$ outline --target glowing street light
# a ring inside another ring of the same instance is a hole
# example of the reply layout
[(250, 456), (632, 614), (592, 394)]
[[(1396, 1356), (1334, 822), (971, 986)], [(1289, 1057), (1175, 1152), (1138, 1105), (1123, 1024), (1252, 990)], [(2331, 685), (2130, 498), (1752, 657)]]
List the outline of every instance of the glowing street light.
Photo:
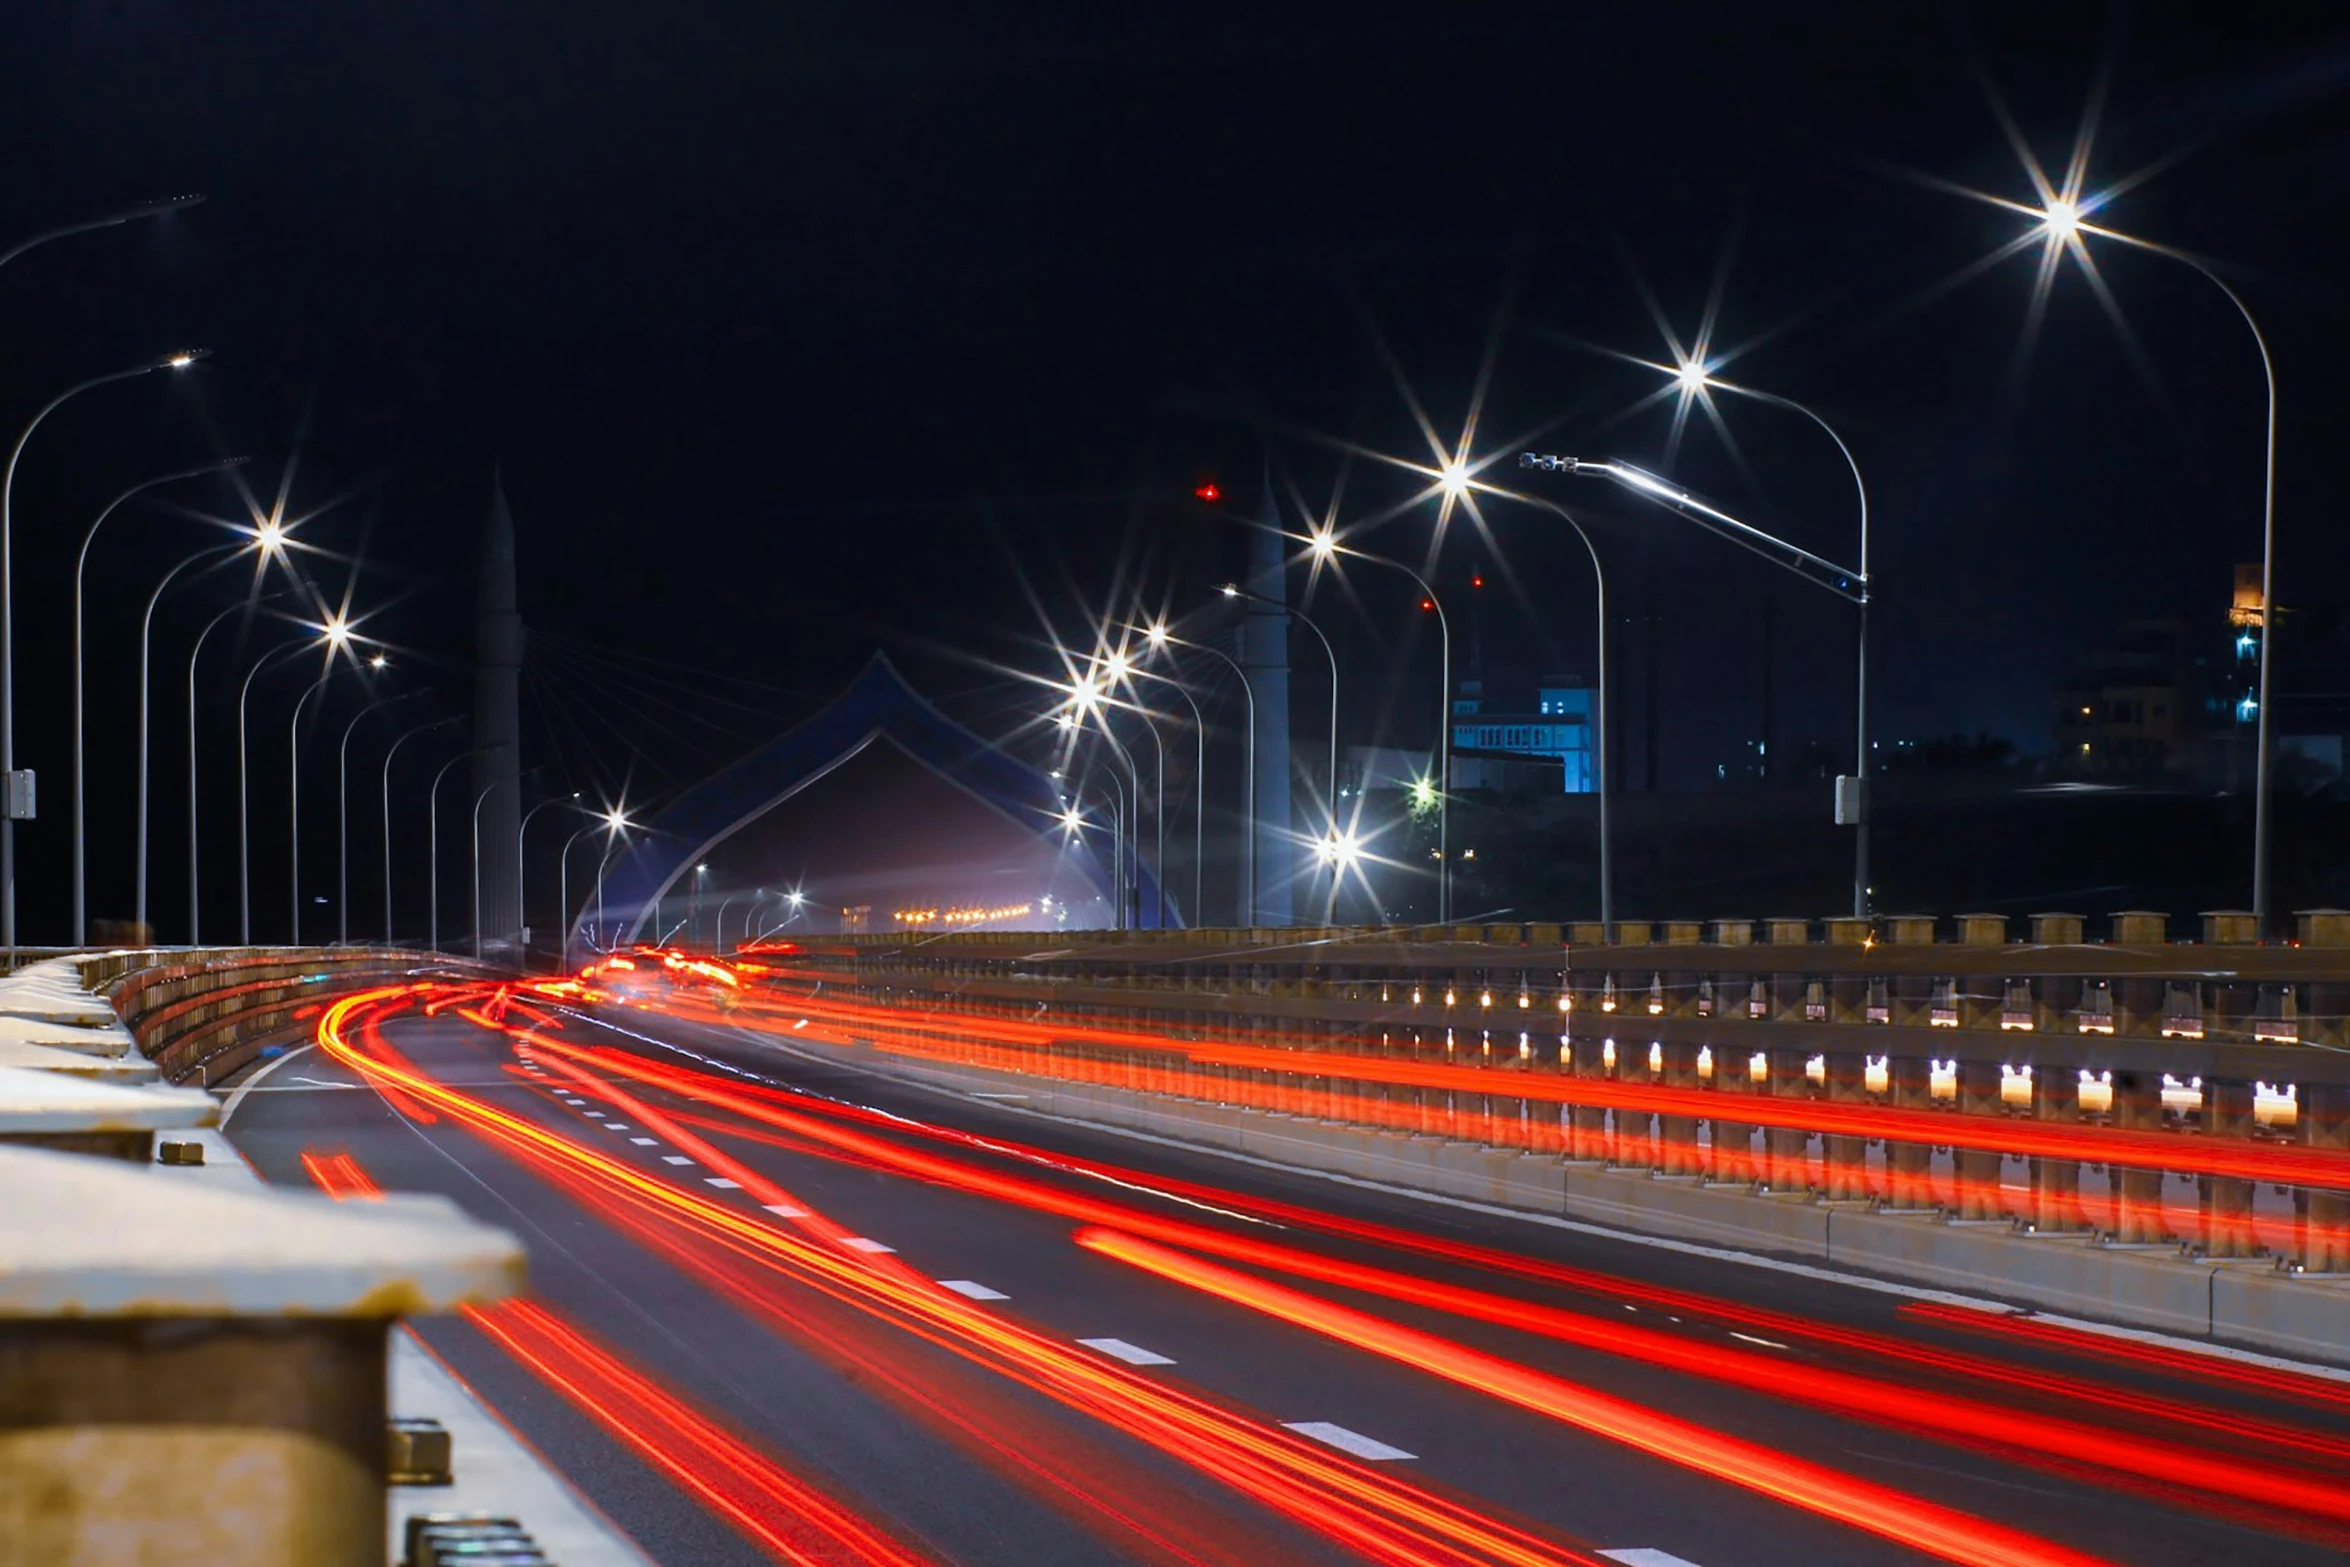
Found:
[(1473, 484), (1472, 476), (1466, 464), (1458, 461), (1446, 463), (1439, 471), (1437, 477), (1439, 488), (1448, 500), (1457, 500), (1468, 494)]
[(1334, 830), (1317, 843), (1317, 854), (1322, 863), (1342, 873), (1355, 868), (1362, 856), (1362, 845), (1354, 830)]
[(1074, 837), (1081, 835), (1085, 825), (1082, 811), (1076, 805), (1070, 805), (1063, 810), (1061, 817), (1061, 824), (1069, 836)]

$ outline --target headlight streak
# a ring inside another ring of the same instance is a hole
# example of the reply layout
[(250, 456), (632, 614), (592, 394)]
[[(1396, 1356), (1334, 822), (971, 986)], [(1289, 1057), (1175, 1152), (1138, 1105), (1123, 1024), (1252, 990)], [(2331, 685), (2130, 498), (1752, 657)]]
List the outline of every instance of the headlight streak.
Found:
[(1149, 1273), (1438, 1376), (1558, 1421), (1967, 1567), (2094, 1567), (2101, 1559), (1641, 1407), (1636, 1404), (1511, 1364), (1507, 1361), (1115, 1231), (1089, 1227), (1076, 1236), (1079, 1245)]
[(787, 1562), (812, 1567), (851, 1563), (882, 1567), (922, 1567), (936, 1559), (906, 1547), (764, 1452), (671, 1394), (546, 1307), (527, 1299), (464, 1309), (468, 1321), (654, 1468), (728, 1520), (749, 1540)]
[(2218, 1385), (2236, 1391), (2256, 1390), (2269, 1396), (2331, 1410), (2350, 1410), (2350, 1384), (2272, 1367), (2083, 1330), (2021, 1314), (1915, 1301), (1900, 1307), (1901, 1315), (1962, 1331), (1986, 1334), (2143, 1370), (2156, 1369), (2181, 1378)]
[[(697, 1088), (673, 1069), (635, 1062), (644, 1079), (834, 1148), (853, 1163), (890, 1169), (965, 1192), (1155, 1238), (1197, 1250), (1643, 1362), (1962, 1445), (1988, 1445), (2058, 1463), (2109, 1485), (2117, 1474), (2208, 1495), (2350, 1524), (2350, 1496), (2338, 1478), (2237, 1460), (2177, 1443), (1871, 1378), (1809, 1362), (1790, 1361), (1417, 1278), (1170, 1220), (925, 1155), (755, 1103), (715, 1086)], [(1980, 1378), (2001, 1389), (2050, 1392), (2081, 1406), (2109, 1408), (2240, 1439), (2261, 1454), (2319, 1455), (2350, 1466), (2350, 1444), (2324, 1433), (1911, 1346), (1879, 1335), (1829, 1330), (1789, 1317), (1766, 1324), (1792, 1336), (1824, 1338)], [(1669, 1297), (1662, 1304), (1722, 1316), (1721, 1306), (1702, 1297)], [(589, 1059), (610, 1070), (628, 1071), (633, 1063), (596, 1051)], [(1619, 1281), (1583, 1275), (1582, 1287), (1615, 1294)]]
[[(1094, 1178), (1280, 1228), (1308, 1230), (1570, 1289), (1609, 1303), (1622, 1300), (1912, 1365), (1975, 1387), (1995, 1386), (2039, 1394), (2072, 1407), (2100, 1406), (2167, 1423), (2183, 1423), (2244, 1438), (2264, 1453), (2339, 1442), (2309, 1431), (1967, 1353), (1932, 1347), (1864, 1329), (1845, 1328), (1763, 1308), (1222, 1189), (1121, 1170), (1117, 1167), (948, 1128), (802, 1091), (766, 1085), (745, 1090), (759, 1100), (798, 1106), (1071, 1175)], [(2036, 1331), (2088, 1339), (2087, 1351), (2134, 1364), (2188, 1362), (2180, 1371), (2215, 1381), (2258, 1385), (2326, 1407), (2350, 1407), (2350, 1387), (2287, 1372), (2248, 1367), (2174, 1351), (2113, 1341), (2048, 1324), (2031, 1323)], [(2030, 1320), (1925, 1304), (1903, 1306), (1903, 1313), (1969, 1325), (1968, 1318), (2021, 1327)], [(906, 1169), (904, 1160), (874, 1152), (852, 1153), (834, 1141), (825, 1155), (864, 1168)], [(663, 1086), (708, 1104), (711, 1086), (672, 1072)], [(1149, 1235), (1156, 1220), (1129, 1210), (1111, 1215), (1117, 1225)], [(737, 1103), (732, 1112), (775, 1124), (775, 1120)], [(625, 1059), (596, 1053), (599, 1062), (626, 1071)], [(1077, 1217), (1052, 1193), (1054, 1211)]]
[(370, 1058), (343, 1038), (346, 1021), (364, 1009), (371, 1018), (410, 999), (409, 987), (391, 987), (342, 997), (321, 1017), (317, 1039), (327, 1055), (378, 1082), (388, 1079), (533, 1163), (651, 1208), (796, 1279), (883, 1313), (945, 1347), (1034, 1385), (1340, 1543), (1365, 1561), (1411, 1567), (1497, 1562), (1516, 1567), (1604, 1567), (1598, 1558), (1573, 1551), (1283, 1431), (1146, 1378), (997, 1316), (936, 1286), (916, 1288), (854, 1259), (795, 1239), (772, 1226), (677, 1188), (435, 1082), (410, 1068)]

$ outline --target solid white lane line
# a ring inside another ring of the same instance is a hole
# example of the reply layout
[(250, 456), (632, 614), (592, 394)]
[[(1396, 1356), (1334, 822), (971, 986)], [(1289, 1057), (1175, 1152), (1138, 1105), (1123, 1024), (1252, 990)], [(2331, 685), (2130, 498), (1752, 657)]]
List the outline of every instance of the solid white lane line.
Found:
[(696, 1162), (688, 1156), (672, 1154), (663, 1156), (664, 1162), (675, 1166), (691, 1166)]
[(728, 1190), (740, 1190), (740, 1184), (733, 1180), (722, 1177), (705, 1177), (705, 1184), (714, 1188)]
[(223, 1128), (227, 1126), (248, 1093), (274, 1072), (310, 1051), (315, 1045), (306, 1043), (289, 1051), (266, 1063), (229, 1094), (223, 1106), (218, 1124)]
[(792, 1219), (807, 1217), (807, 1210), (786, 1204), (762, 1204), (765, 1211), (783, 1218)]
[(1286, 1428), (1369, 1461), (1394, 1461), (1415, 1459), (1414, 1454), (1329, 1422), (1309, 1421), (1305, 1422), (1284, 1422)]
[(1763, 1338), (1732, 1330), (1729, 1334), (1730, 1337), (1749, 1343), (1777, 1350), (1787, 1350), (1790, 1346), (1784, 1343)]
[(1597, 1553), (1603, 1558), (1623, 1564), (1627, 1567), (1698, 1567), (1695, 1563), (1661, 1550), (1650, 1548), (1626, 1548), (1613, 1550), (1604, 1550)]
[(1142, 1366), (1175, 1364), (1173, 1359), (1116, 1338), (1087, 1338), (1076, 1341), (1082, 1345), (1132, 1365)]
[(895, 1252), (895, 1248), (874, 1239), (858, 1236), (843, 1237), (842, 1244), (857, 1251), (875, 1254), (887, 1254)]
[(650, 1137), (637, 1136), (629, 1138), (632, 1144), (643, 1146), (658, 1146), (658, 1140)]
[(1009, 1299), (1007, 1294), (970, 1280), (938, 1280), (942, 1287), (976, 1301), (999, 1301)]

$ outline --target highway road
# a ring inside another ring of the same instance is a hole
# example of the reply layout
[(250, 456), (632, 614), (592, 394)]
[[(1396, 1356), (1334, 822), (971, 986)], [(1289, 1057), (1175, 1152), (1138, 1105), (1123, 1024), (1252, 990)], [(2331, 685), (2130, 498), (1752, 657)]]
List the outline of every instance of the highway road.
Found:
[(721, 1018), (702, 993), (648, 981), (630, 1001), (454, 988), (390, 992), (331, 1010), (320, 1045), (274, 1061), (234, 1103), (227, 1134), (268, 1180), (370, 1191), (438, 1191), (524, 1237), (533, 1257), (530, 1301), (418, 1325), (430, 1347), (656, 1559), (683, 1567), (768, 1561), (991, 1563), (1630, 1563), (1640, 1567), (1871, 1567), (1902, 1562), (2332, 1564), (2350, 1549), (2350, 1380), (2186, 1347), (2058, 1333), (1940, 1296), (1332, 1181), (1028, 1114), (1018, 1102), (909, 1084), (832, 1053), (806, 1029)]

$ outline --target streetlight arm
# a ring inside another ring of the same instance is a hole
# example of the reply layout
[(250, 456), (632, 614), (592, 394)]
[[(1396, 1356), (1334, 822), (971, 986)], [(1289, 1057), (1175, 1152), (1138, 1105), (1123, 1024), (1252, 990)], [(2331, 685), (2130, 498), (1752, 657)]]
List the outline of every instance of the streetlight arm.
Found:
[(188, 194), (143, 203), (96, 218), (52, 228), (19, 242), (0, 255), (0, 268), (26, 252), (48, 242), (161, 214), (201, 203), (206, 199), (202, 194)]
[(1540, 471), (1604, 477), (1642, 498), (1677, 511), (1702, 527), (1805, 580), (1855, 604), (1867, 603), (1869, 584), (1866, 572), (1853, 570), (1753, 526), (1705, 502), (1678, 485), (1618, 459), (1595, 461), (1525, 452), (1520, 458), (1521, 467)]

